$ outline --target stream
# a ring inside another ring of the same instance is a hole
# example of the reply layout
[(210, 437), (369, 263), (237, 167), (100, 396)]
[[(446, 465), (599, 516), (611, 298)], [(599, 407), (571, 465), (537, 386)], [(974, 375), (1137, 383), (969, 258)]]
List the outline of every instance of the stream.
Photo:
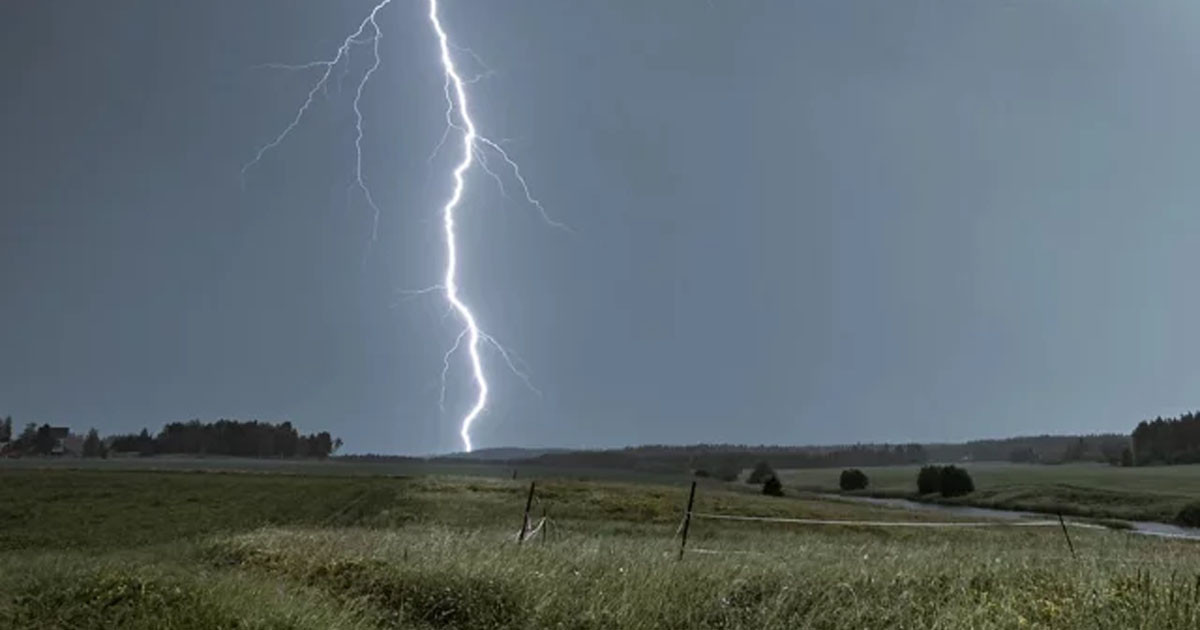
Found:
[[(827, 493), (822, 493), (818, 496), (831, 499), (863, 503), (877, 506), (940, 513), (963, 518), (986, 518), (1003, 520), (1056, 518), (1058, 515), (1033, 512), (919, 502), (901, 498), (880, 498), (855, 496)], [(1129, 525), (1129, 532), (1142, 535), (1200, 540), (1200, 528), (1188, 527), (1150, 521), (1134, 521), (1119, 519), (1105, 519), (1115, 521), (1120, 521)]]

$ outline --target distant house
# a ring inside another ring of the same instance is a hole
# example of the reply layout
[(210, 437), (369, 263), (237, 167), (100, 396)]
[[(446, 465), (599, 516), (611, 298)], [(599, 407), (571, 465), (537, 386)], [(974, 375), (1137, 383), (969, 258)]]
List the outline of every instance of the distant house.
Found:
[(84, 437), (74, 433), (70, 433), (61, 443), (65, 451), (65, 454), (76, 457), (82, 456), (83, 453)]
[(70, 432), (68, 427), (49, 427), (50, 437), (55, 441), (50, 452), (51, 455), (63, 455), (67, 453), (67, 441), (70, 436)]

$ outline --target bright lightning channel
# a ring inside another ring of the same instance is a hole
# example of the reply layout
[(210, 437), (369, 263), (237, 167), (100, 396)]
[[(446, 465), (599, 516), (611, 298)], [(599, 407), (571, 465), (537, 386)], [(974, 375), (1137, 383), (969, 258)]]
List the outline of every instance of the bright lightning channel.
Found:
[(455, 66), (449, 48), (449, 40), (439, 17), (437, 0), (429, 0), (429, 19), (437, 35), (440, 48), (440, 56), (446, 78), (445, 88), (448, 92), (453, 86), (454, 98), (463, 127), (463, 157), (453, 170), (454, 190), (442, 209), (443, 225), (446, 239), (447, 259), (443, 284), (446, 298), (463, 322), (467, 333), (467, 349), (470, 360), (472, 374), (477, 388), (477, 398), (461, 422), (460, 433), (466, 451), (471, 452), (473, 448), (470, 436), (471, 426), (485, 408), (488, 400), (489, 384), (483, 369), (479, 348), (481, 336), (476, 318), (467, 305), (461, 300), (457, 283), (458, 255), (457, 238), (455, 228), (455, 211), (462, 198), (465, 185), (465, 174), (474, 162), (475, 143), (478, 135), (470, 112), (464, 83)]
[[(509, 369), (519, 376), (531, 390), (539, 394), (525, 371), (514, 362), (514, 354), (481, 329), (475, 315), (461, 297), (458, 282), (459, 265), (456, 214), (465, 192), (467, 172), (476, 164), (496, 181), (502, 195), (507, 197), (502, 178), (489, 167), (484, 149), (491, 150), (502, 160), (521, 189), (525, 202), (536, 209), (546, 224), (569, 231), (568, 227), (552, 219), (541, 202), (533, 195), (517, 164), (500, 144), (479, 134), (469, 109), (466, 87), (492, 72), (464, 80), (454, 62), (451, 48), (466, 52), (483, 66), (473, 51), (452, 45), (440, 18), (438, 0), (428, 0), (428, 18), (436, 36), (444, 78), (443, 89), (447, 107), (445, 113), (446, 127), (429, 160), (440, 151), (454, 129), (461, 133), (463, 155), (452, 171), (453, 189), (441, 210), (446, 250), (445, 272), (441, 284), (408, 293), (416, 295), (441, 290), (451, 311), (462, 322), (463, 328), (443, 358), (439, 406), (444, 412), (446, 384), (451, 358), (465, 343), (472, 377), (476, 387), (476, 397), (460, 424), (460, 435), (466, 452), (472, 452), (471, 427), (487, 407), (490, 390), (480, 351), (481, 344), (486, 343), (496, 349)], [(332, 59), (296, 64), (264, 64), (258, 67), (295, 71), (314, 70), (322, 71), (289, 124), (273, 139), (259, 148), (253, 158), (242, 167), (242, 176), (259, 163), (267, 153), (279, 146), (301, 122), (312, 107), (319, 92), (328, 95), (328, 85), (335, 67), (342, 65), (343, 69), (337, 80), (339, 89), (349, 69), (351, 49), (357, 45), (370, 45), (374, 57), (356, 85), (353, 102), (356, 128), (354, 178), (347, 191), (358, 190), (373, 213), (372, 242), (376, 239), (381, 212), (367, 184), (363, 171), (362, 148), (364, 124), (360, 103), (369, 80), (381, 65), (379, 44), (383, 36), (376, 17), (393, 0), (381, 0), (353, 33), (343, 40)]]

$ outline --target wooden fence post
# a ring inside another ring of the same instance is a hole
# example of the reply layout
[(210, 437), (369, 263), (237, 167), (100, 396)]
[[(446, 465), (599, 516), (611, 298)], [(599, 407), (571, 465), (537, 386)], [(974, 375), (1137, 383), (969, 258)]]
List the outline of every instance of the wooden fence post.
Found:
[(1074, 559), (1076, 556), (1075, 551), (1062, 515), (1060, 511), (1058, 514), (1058, 519), (1071, 554)]
[(690, 524), (696, 489), (697, 482), (693, 480), (691, 486), (683, 523), (681, 542), (678, 559), (682, 560), (685, 550)]
[(518, 543), (523, 542), (528, 531), (529, 521), (529, 514), (531, 509), (535, 488), (535, 482), (531, 481), (528, 493), (523, 516), (523, 521), (518, 539)]

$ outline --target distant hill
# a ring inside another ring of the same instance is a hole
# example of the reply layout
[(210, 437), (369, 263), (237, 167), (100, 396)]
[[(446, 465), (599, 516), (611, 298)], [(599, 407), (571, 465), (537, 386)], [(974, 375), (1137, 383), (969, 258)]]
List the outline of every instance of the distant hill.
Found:
[(1068, 461), (1090, 461), (1116, 463), (1123, 449), (1130, 444), (1130, 436), (1121, 434), (1049, 435), (980, 440), (958, 443), (861, 444), (824, 446), (782, 446), (725, 444), (669, 445), (647, 445), (618, 449), (588, 450), (500, 448), (443, 456), (435, 459), (450, 460), (494, 461), (569, 469), (621, 469), (663, 473), (703, 471), (717, 477), (727, 477), (760, 461), (766, 461), (777, 469), (897, 465), (970, 461), (1003, 461), (1053, 464)]
[(855, 467), (979, 461), (1000, 461), (1053, 464), (1069, 461), (1119, 462), (1122, 453), (1130, 444), (1130, 436), (1122, 434), (1098, 434), (1094, 435), (1048, 435), (979, 440), (957, 443), (935, 443), (824, 445), (799, 445), (793, 446), (721, 444), (668, 445), (645, 445), (613, 449), (581, 450), (558, 448), (501, 447), (423, 457), (376, 455), (350, 455), (337, 457), (347, 461), (425, 461), (536, 466), (543, 468), (640, 471), (653, 473), (688, 474), (693, 473), (725, 479), (737, 477), (740, 472), (764, 460), (777, 469)]
[(465, 452), (454, 453), (437, 456), (431, 459), (443, 460), (447, 459), (481, 461), (517, 461), (528, 460), (551, 454), (570, 453), (571, 449), (557, 448), (533, 448), (511, 447), (495, 447), (475, 450), (469, 453)]

